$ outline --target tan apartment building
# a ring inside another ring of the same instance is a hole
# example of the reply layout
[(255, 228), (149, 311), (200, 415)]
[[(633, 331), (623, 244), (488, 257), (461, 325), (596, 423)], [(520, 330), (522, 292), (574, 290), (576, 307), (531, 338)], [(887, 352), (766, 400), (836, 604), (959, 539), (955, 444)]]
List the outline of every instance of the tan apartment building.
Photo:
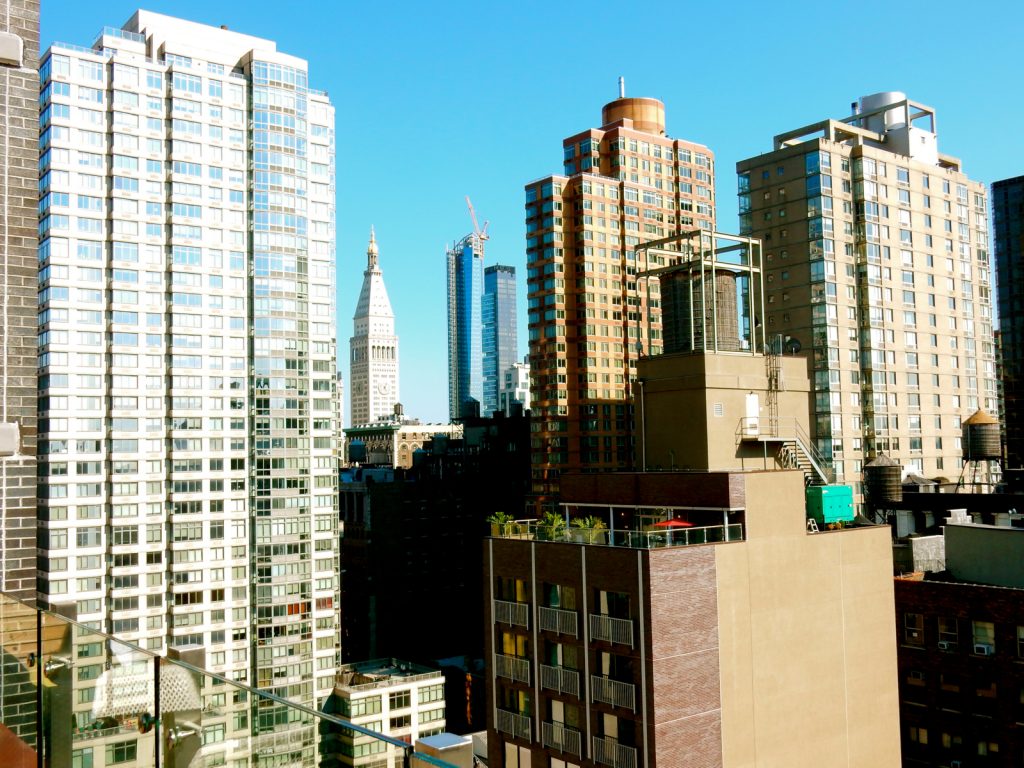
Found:
[[(562, 475), (559, 515), (495, 526), (484, 548), (489, 764), (503, 766), (608, 767), (899, 766), (900, 757), (890, 528), (856, 524), (821, 532), (806, 521), (805, 486), (823, 466), (786, 469), (809, 419), (808, 359), (753, 351), (668, 352), (639, 360), (636, 399), (640, 462), (657, 471)], [(729, 340), (733, 324), (727, 318), (718, 326)]]
[(761, 238), (764, 248), (767, 334), (799, 347), (812, 359), (812, 429), (818, 450), (834, 463), (837, 479), (860, 489), (863, 464), (883, 452), (898, 460), (908, 473), (956, 479), (961, 471), (961, 420), (979, 408), (997, 413), (986, 188), (964, 174), (961, 161), (938, 152), (935, 111), (898, 93), (881, 93), (859, 99), (848, 118), (825, 120), (777, 135), (771, 151), (737, 163), (741, 233)]
[[(551, 535), (535, 522), (506, 527), (485, 543), (486, 609), (490, 765), (624, 768), (676, 766), (866, 766), (894, 768), (900, 764), (896, 661), (889, 529), (880, 525), (809, 534), (805, 525), (803, 476), (798, 471), (666, 472), (563, 475), (560, 498), (567, 516), (601, 516), (606, 528)], [(690, 527), (657, 527), (655, 521), (685, 520)]]
[(526, 208), (531, 384), (531, 405), (535, 419), (532, 443), (533, 491), (543, 495), (557, 492), (559, 474), (565, 470), (602, 470), (630, 468), (633, 458), (632, 386), (637, 358), (662, 348), (659, 286), (638, 288), (637, 273), (667, 264), (672, 256), (634, 251), (639, 244), (695, 229), (714, 230), (714, 156), (706, 146), (667, 136), (664, 103), (652, 98), (626, 98), (620, 85), (620, 97), (603, 107), (601, 126), (576, 133), (563, 140), (564, 174), (548, 176), (526, 184)]

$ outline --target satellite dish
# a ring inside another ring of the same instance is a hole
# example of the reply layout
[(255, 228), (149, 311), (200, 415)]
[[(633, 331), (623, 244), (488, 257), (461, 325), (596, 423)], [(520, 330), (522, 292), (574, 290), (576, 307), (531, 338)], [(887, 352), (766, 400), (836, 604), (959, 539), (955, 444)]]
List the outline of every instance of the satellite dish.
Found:
[(795, 355), (801, 351), (802, 346), (799, 340), (793, 337), (788, 337), (784, 343), (784, 349), (787, 354)]

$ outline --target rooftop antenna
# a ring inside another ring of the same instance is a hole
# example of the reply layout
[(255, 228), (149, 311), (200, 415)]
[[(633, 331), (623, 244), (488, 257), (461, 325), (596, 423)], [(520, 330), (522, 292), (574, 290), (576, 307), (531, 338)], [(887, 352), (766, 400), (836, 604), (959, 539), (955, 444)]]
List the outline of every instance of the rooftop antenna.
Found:
[(620, 99), (625, 97), (625, 90), (624, 77), (620, 76), (618, 79), (619, 93), (619, 97)]

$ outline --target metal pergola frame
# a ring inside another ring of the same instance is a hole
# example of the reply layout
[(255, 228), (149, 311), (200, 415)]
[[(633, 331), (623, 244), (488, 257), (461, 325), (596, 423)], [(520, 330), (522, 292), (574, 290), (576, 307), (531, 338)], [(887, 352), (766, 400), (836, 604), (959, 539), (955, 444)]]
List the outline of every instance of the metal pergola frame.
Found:
[[(710, 291), (711, 326), (714, 333), (709, 334), (707, 325), (708, 289), (701, 292), (702, 313), (698, 322), (695, 317), (690, 327), (690, 347), (693, 352), (698, 350), (753, 355), (761, 354), (767, 349), (765, 327), (761, 320), (765, 305), (761, 241), (756, 238), (700, 229), (696, 228), (679, 234), (643, 243), (634, 247), (634, 254), (644, 253), (644, 262), (649, 264), (650, 254), (665, 255), (677, 262), (673, 264), (637, 272), (637, 280), (645, 279), (648, 307), (651, 301), (650, 280), (664, 275), (687, 271), (694, 277), (698, 276), (701, 286), (714, 285), (716, 275), (724, 271), (747, 277), (749, 281), (748, 299), (743, 315), (748, 324), (750, 336), (749, 349), (721, 350), (718, 337), (718, 304), (715, 290)], [(646, 322), (646, 334), (639, 333), (638, 344), (642, 344), (645, 337), (650, 346), (650, 313), (639, 322)], [(723, 255), (746, 252), (746, 259), (738, 262), (721, 260)], [(677, 251), (660, 247), (677, 242), (682, 247)], [(693, 307), (693, 280), (691, 280), (688, 300)], [(699, 347), (695, 340), (699, 322), (702, 340)], [(709, 346), (709, 335), (713, 338)]]

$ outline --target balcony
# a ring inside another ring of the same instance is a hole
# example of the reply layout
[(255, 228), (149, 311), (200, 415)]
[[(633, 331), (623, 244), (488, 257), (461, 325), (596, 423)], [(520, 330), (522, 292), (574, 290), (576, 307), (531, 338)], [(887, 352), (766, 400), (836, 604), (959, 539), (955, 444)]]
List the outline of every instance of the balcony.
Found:
[(743, 524), (700, 526), (676, 530), (640, 530), (574, 529), (562, 530), (552, 533), (548, 527), (539, 525), (536, 519), (523, 519), (507, 526), (500, 526), (492, 529), (492, 535), (498, 538), (576, 543), (637, 549), (651, 549), (669, 547), (678, 547), (744, 540)]
[(593, 750), (593, 759), (596, 763), (614, 768), (636, 768), (637, 758), (636, 748), (623, 745), (612, 739), (601, 738), (596, 736), (592, 738)]
[(634, 643), (633, 634), (633, 621), (626, 619), (621, 619), (599, 614), (590, 614), (590, 639), (630, 646), (632, 648)]
[[(0, 592), (0, 733), (3, 737), (2, 765), (78, 766), (86, 749), (131, 768), (177, 768), (201, 753), (203, 764), (276, 762), (299, 768), (318, 768), (326, 758), (334, 760), (352, 739), (373, 740), (375, 750), (413, 767), (454, 765), (416, 752), (410, 744), (354, 724), (336, 715), (345, 705), (332, 695), (325, 698), (324, 711), (302, 704), (202, 669), (203, 649), (198, 646), (180, 649), (179, 658), (157, 655), (49, 610), (43, 610)], [(225, 721), (244, 724), (233, 729), (229, 739), (209, 739), (209, 735), (224, 733)]]
[(538, 610), (538, 616), (539, 630), (548, 631), (570, 636), (574, 638), (578, 637), (577, 612), (557, 608), (541, 607)]
[(613, 706), (625, 708), (635, 712), (635, 685), (595, 675), (591, 675), (591, 701), (607, 703)]
[(497, 677), (501, 677), (515, 681), (530, 684), (531, 680), (530, 669), (530, 662), (526, 659), (519, 658), (500, 654), (495, 654), (495, 673)]
[(531, 741), (531, 723), (530, 718), (521, 714), (500, 709), (497, 709), (495, 713), (495, 727), (497, 731), (525, 741)]
[(529, 628), (529, 604), (499, 600), (495, 599), (493, 602), (493, 615), (495, 623), (502, 623)]
[(541, 688), (554, 691), (560, 694), (566, 694), (579, 697), (579, 675), (577, 671), (563, 667), (540, 665)]
[(581, 731), (569, 728), (560, 723), (543, 722), (542, 727), (542, 737), (543, 745), (577, 757), (581, 757)]

